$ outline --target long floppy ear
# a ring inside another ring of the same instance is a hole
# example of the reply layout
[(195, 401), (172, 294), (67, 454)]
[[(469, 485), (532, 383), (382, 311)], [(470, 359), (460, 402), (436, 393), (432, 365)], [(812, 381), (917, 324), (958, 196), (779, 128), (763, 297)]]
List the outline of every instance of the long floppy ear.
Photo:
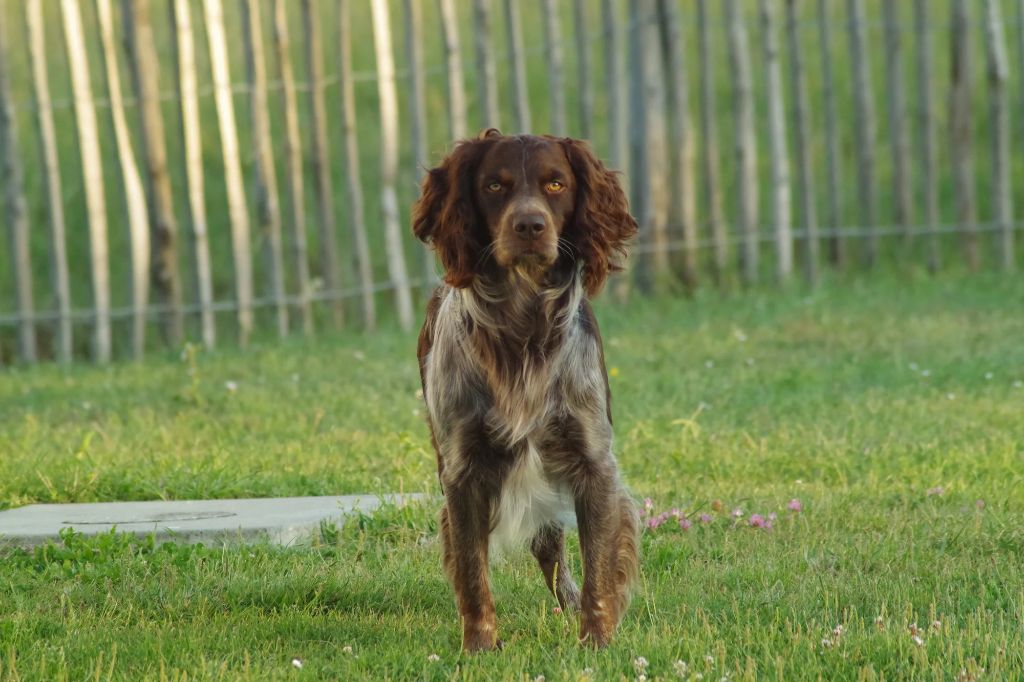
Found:
[(584, 142), (564, 137), (561, 141), (576, 180), (576, 205), (568, 236), (583, 262), (583, 286), (591, 297), (599, 292), (610, 273), (623, 270), (618, 260), (626, 256), (626, 243), (637, 234), (637, 223), (630, 213), (627, 199), (616, 173), (607, 169)]
[(476, 169), (483, 152), (482, 135), (480, 140), (470, 140), (459, 142), (453, 151), (436, 167), (430, 170), (423, 180), (420, 197), (414, 205), (412, 213), (412, 228), (417, 238), (432, 246), (440, 258), (445, 271), (444, 281), (451, 286), (460, 288), (467, 287), (472, 281), (482, 250), (486, 245), (479, 216), (473, 198)]

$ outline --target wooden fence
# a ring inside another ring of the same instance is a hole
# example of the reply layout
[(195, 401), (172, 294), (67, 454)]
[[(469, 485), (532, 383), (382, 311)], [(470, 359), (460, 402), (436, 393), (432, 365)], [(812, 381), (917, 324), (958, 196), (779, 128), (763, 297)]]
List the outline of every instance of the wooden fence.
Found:
[[(1012, 100), (1024, 105), (1024, 84), (1010, 64), (1024, 65), (1024, 0), (981, 0), (318, 0), (0, 0), (0, 173), (9, 250), (0, 261), (0, 363), (92, 356), (99, 363), (193, 340), (211, 349), (228, 333), (244, 346), (253, 334), (313, 334), (317, 328), (375, 328), (381, 316), (408, 330), (415, 324), (415, 301), (437, 278), (432, 255), (412, 242), (406, 219), (422, 173), (459, 139), (484, 126), (588, 138), (611, 166), (622, 169), (642, 232), (619, 290), (666, 291), (798, 279), (814, 286), (825, 271), (880, 263), (938, 271), (956, 260), (968, 268), (1014, 268), (1015, 202), (1024, 168), (1010, 141), (1024, 120), (1011, 120)], [(1011, 61), (1003, 15), (1013, 11), (1018, 45)]]

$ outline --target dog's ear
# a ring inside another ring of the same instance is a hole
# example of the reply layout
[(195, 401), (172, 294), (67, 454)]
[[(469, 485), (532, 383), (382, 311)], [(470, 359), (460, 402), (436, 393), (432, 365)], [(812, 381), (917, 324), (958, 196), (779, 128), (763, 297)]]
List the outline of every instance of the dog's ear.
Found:
[(483, 249), (486, 244), (485, 230), (474, 200), (474, 185), (477, 167), (486, 146), (486, 136), (482, 135), (479, 139), (460, 142), (441, 164), (428, 172), (422, 183), (421, 194), (412, 210), (412, 228), (417, 238), (431, 245), (440, 258), (445, 271), (445, 282), (454, 287), (466, 287), (471, 283)]
[(576, 204), (567, 235), (583, 263), (583, 285), (589, 296), (598, 293), (610, 273), (620, 271), (619, 259), (626, 257), (626, 243), (637, 234), (637, 223), (630, 213), (627, 199), (616, 173), (607, 169), (583, 141), (566, 138), (561, 141), (576, 180)]

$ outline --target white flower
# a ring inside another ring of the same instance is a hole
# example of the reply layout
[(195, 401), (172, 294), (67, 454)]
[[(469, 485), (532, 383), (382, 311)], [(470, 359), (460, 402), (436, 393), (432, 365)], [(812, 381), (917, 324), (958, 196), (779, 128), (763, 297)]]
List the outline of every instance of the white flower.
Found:
[(353, 650), (352, 646), (348, 645), (347, 645), (343, 647), (342, 652), (345, 654), (352, 654)]
[(706, 655), (704, 661), (709, 665), (714, 665), (714, 660), (713, 656), (709, 655)]
[(947, 395), (947, 399), (952, 401), (956, 397), (954, 393), (948, 393)]
[(986, 372), (984, 376), (985, 380), (992, 380), (994, 376), (993, 372)]
[(364, 352), (359, 350), (357, 350), (353, 352), (353, 357), (357, 360), (361, 361), (365, 360), (366, 357)]
[(709, 360), (705, 362), (705, 367), (709, 369), (710, 369), (714, 367), (714, 362), (713, 360)]
[(1024, 388), (1024, 381), (1019, 380), (1015, 380), (1013, 383), (1013, 387), (1016, 388)]
[(931, 375), (931, 371), (930, 369), (926, 369), (921, 371), (921, 375), (926, 378), (930, 376)]
[(909, 365), (909, 369), (913, 371), (917, 371), (918, 369), (918, 364), (912, 361)]
[(837, 639), (842, 636), (844, 631), (844, 627), (841, 623), (833, 629), (833, 636)]
[(678, 660), (674, 662), (673, 666), (676, 673), (681, 678), (686, 676), (688, 672), (688, 664), (684, 661)]
[(435, 662), (440, 661), (440, 657), (435, 653), (431, 653), (427, 658), (428, 662)]
[(942, 625), (941, 621), (937, 620), (934, 620), (931, 624), (932, 631), (933, 630), (937, 631), (941, 630)]
[(821, 645), (825, 648), (831, 648), (833, 644), (832, 640), (828, 638), (823, 638), (821, 641)]
[(303, 665), (302, 661), (301, 660), (297, 658), (293, 658), (291, 662), (292, 666), (298, 669), (302, 669)]
[(646, 670), (649, 665), (647, 659), (641, 656), (637, 656), (633, 662), (634, 668), (638, 674), (643, 674)]
[(238, 382), (231, 380), (225, 382), (224, 386), (227, 391), (233, 393), (238, 390)]
[(920, 636), (916, 635), (912, 636), (912, 640), (916, 646), (920, 647), (924, 646), (925, 642), (924, 641)]
[(534, 682), (545, 682), (546, 677), (542, 674), (539, 674), (541, 675), (537, 675), (534, 679)]

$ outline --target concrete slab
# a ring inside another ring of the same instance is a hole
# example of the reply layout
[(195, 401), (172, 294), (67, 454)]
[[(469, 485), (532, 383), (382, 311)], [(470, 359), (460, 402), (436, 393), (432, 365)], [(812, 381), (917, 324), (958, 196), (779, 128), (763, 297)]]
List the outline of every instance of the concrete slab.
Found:
[(421, 494), (399, 495), (361, 495), (215, 500), (125, 502), (78, 504), (37, 504), (0, 512), (0, 545), (28, 547), (59, 539), (59, 530), (70, 527), (89, 536), (113, 529), (141, 536), (154, 532), (158, 541), (213, 544), (217, 543), (266, 541), (287, 545), (310, 537), (323, 521), (339, 519), (356, 511), (372, 512), (384, 504), (404, 505), (428, 497)]

